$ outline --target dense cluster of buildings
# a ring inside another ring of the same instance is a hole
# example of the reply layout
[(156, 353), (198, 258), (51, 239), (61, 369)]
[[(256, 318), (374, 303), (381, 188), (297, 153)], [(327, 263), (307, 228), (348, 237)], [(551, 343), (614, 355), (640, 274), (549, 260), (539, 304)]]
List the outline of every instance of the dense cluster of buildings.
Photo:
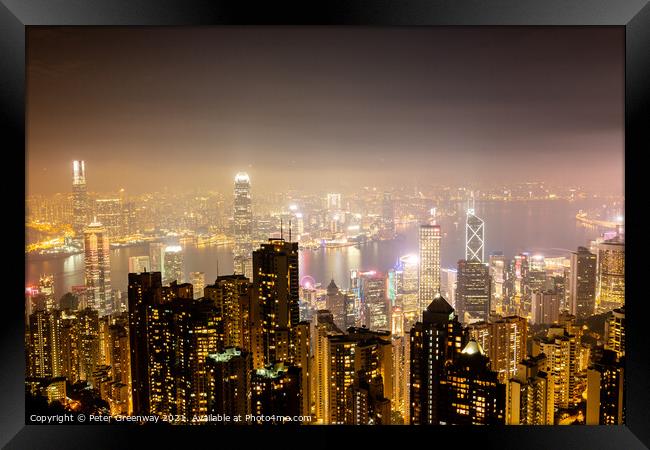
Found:
[[(53, 276), (42, 276), (38, 287), (27, 289), (26, 311), (27, 386), (30, 391), (75, 408), (69, 390), (92, 389), (105, 404), (105, 414), (154, 414), (188, 424), (209, 415), (307, 417), (312, 424), (416, 424), (421, 425), (480, 424), (624, 424), (624, 358), (625, 354), (624, 241), (620, 233), (579, 248), (568, 258), (551, 258), (523, 253), (508, 259), (502, 254), (485, 255), (485, 224), (472, 205), (467, 208), (465, 253), (455, 269), (441, 269), (441, 227), (429, 215), (419, 227), (419, 254), (403, 256), (397, 265), (386, 272), (351, 270), (347, 289), (341, 289), (333, 278), (324, 290), (299, 279), (299, 243), (290, 233), (304, 234), (296, 213), (287, 219), (287, 231), (260, 243), (253, 222), (249, 176), (240, 172), (235, 179), (233, 218), (235, 273), (206, 281), (204, 272), (192, 272), (186, 281), (182, 247), (151, 241), (148, 254), (130, 258), (127, 295), (116, 295), (111, 285), (110, 240), (115, 232), (109, 215), (89, 215), (84, 163), (75, 161), (73, 168), (74, 231), (84, 242), (85, 284), (56, 300)], [(378, 232), (386, 239), (395, 235), (395, 203), (390, 193), (382, 194)], [(334, 232), (344, 223), (340, 193), (327, 196), (327, 209)], [(600, 316), (605, 322), (601, 330), (591, 322)]]

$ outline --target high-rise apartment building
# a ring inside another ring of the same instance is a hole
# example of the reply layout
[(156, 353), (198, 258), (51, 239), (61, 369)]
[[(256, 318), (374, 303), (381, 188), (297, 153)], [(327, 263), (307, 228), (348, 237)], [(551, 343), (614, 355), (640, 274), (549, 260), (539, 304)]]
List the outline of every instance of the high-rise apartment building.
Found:
[(551, 326), (548, 331), (547, 336), (534, 339), (533, 344), (533, 357), (539, 356), (542, 352), (546, 357), (546, 365), (541, 369), (552, 377), (554, 385), (554, 400), (556, 409), (567, 409), (576, 405), (580, 402), (580, 396), (577, 387), (578, 382), (579, 352), (578, 341), (575, 335), (571, 334), (562, 326)]
[(604, 350), (602, 356), (587, 372), (587, 392), (586, 425), (625, 425), (625, 413), (624, 364), (614, 351)]
[(29, 316), (28, 331), (28, 362), (27, 373), (29, 377), (44, 378), (49, 378), (61, 376), (63, 369), (61, 345), (61, 319), (59, 311), (55, 310), (49, 311), (41, 310), (37, 310)]
[(243, 275), (218, 276), (213, 285), (209, 285), (204, 288), (204, 296), (212, 301), (217, 311), (216, 318), (218, 322), (219, 336), (219, 351), (228, 348), (238, 348), (249, 354), (252, 362), (262, 366), (261, 355), (254, 345), (254, 339), (258, 332), (258, 324), (255, 320), (256, 309), (253, 302), (252, 289), (252, 284), (248, 278)]
[(625, 302), (625, 244), (623, 239), (619, 236), (603, 242), (598, 245), (598, 275), (596, 300), (600, 311), (606, 311), (623, 306)]
[(625, 306), (615, 309), (609, 312), (605, 325), (604, 339), (605, 343), (604, 347), (608, 350), (614, 351), (619, 358), (625, 356)]
[(517, 372), (507, 383), (506, 418), (506, 425), (554, 425), (554, 385), (551, 375), (544, 371), (547, 365), (545, 354), (540, 354), (535, 357), (529, 357), (519, 362)]
[(594, 314), (595, 310), (596, 281), (597, 269), (597, 256), (584, 247), (578, 247), (577, 252), (572, 252), (570, 261), (569, 296), (569, 311), (578, 318), (584, 319)]
[(489, 358), (491, 369), (498, 374), (499, 382), (505, 384), (509, 379), (517, 374), (520, 362), (527, 356), (526, 346), (528, 331), (527, 319), (519, 316), (510, 316), (502, 318), (497, 318), (486, 322), (474, 323), (469, 326), (469, 335), (478, 342)]
[(50, 311), (57, 308), (57, 304), (55, 296), (54, 285), (54, 275), (50, 274), (46, 275), (41, 275), (39, 278), (39, 285), (38, 289), (39, 293), (43, 298), (45, 305), (44, 305), (46, 310)]
[(162, 287), (160, 272), (148, 272), (139, 274), (129, 274), (129, 325), (133, 411), (137, 414), (170, 414), (181, 415), (187, 418), (208, 413), (208, 391), (207, 382), (209, 369), (207, 363), (208, 355), (218, 353), (219, 339), (219, 328), (215, 304), (210, 298), (194, 300), (191, 284), (173, 284)]
[[(316, 423), (323, 424), (330, 424), (332, 419), (331, 412), (331, 407), (336, 398), (330, 400), (330, 342), (329, 337), (344, 334), (334, 323), (333, 316), (328, 310), (319, 310), (313, 322), (311, 335), (313, 340), (312, 387), (312, 399), (314, 405), (313, 409)], [(343, 413), (338, 414), (338, 412), (334, 410), (334, 418), (341, 417)]]
[(298, 243), (288, 242), (283, 239), (269, 239), (268, 243), (261, 244), (260, 248), (253, 252), (253, 295), (256, 303), (259, 307), (260, 329), (264, 360), (264, 367), (280, 362), (287, 362), (294, 356), (294, 347), (290, 341), (291, 329), (300, 322), (299, 311), (299, 286)]
[(347, 334), (332, 334), (328, 335), (329, 361), (329, 424), (390, 424), (390, 400), (393, 394), (393, 370), (392, 345), (390, 333), (386, 331), (372, 331), (365, 328), (350, 328)]

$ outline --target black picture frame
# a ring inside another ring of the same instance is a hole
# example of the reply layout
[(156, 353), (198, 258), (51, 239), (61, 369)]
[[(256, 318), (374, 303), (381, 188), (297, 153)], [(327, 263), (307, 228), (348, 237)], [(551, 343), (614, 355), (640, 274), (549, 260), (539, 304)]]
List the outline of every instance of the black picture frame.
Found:
[(642, 279), (644, 247), (643, 190), (645, 170), (642, 157), (650, 142), (650, 9), (647, 0), (490, 0), (439, 0), (377, 1), (347, 0), (313, 1), (297, 4), (272, 2), (179, 0), (87, 0), (83, 1), (27, 0), (0, 0), (0, 92), (2, 135), (6, 242), (12, 244), (5, 250), (4, 265), (19, 272), (16, 263), (25, 250), (19, 238), (25, 232), (20, 214), (24, 207), (20, 166), (25, 159), (25, 34), (28, 26), (112, 26), (307, 25), (420, 26), (494, 25), (567, 26), (625, 26), (625, 144), (626, 236), (634, 244), (626, 246), (627, 272), (627, 308), (626, 397), (626, 425), (605, 427), (492, 427), (488, 428), (434, 427), (316, 427), (141, 427), (133, 426), (25, 425), (24, 402), (23, 285), (20, 275), (6, 274), (5, 284), (8, 288), (2, 308), (0, 376), (0, 444), (9, 448), (131, 448), (136, 441), (148, 446), (187, 446), (190, 439), (199, 437), (212, 447), (257, 445), (315, 447), (362, 445), (396, 446), (441, 445), (446, 441), (453, 447), (553, 449), (566, 448), (595, 448), (636, 449), (650, 447), (648, 368), (650, 357), (645, 329), (648, 307)]

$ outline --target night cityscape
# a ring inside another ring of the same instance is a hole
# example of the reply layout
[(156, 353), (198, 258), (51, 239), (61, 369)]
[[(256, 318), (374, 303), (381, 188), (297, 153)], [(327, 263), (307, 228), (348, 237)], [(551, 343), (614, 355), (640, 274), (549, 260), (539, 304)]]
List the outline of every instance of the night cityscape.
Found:
[[(105, 423), (367, 425), (617, 425), (625, 423), (625, 256), (621, 31), (609, 29), (547, 31), (518, 29), (411, 31), (279, 29), (259, 33), (235, 27), (229, 30), (155, 31), (38, 29), (30, 32), (25, 267), (26, 422)], [(455, 39), (454, 50), (467, 53), (452, 57), (440, 38)], [(318, 60), (303, 56), (314, 46)]]

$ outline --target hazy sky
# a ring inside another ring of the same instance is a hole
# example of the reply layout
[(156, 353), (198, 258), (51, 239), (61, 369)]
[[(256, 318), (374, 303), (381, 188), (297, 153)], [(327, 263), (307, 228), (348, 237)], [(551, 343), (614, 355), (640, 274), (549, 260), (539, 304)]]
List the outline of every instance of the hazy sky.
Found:
[(488, 182), (532, 180), (567, 181), (623, 192), (624, 36), (623, 28), (478, 28), (209, 27), (201, 28), (30, 28), (28, 36), (28, 82), (27, 175), (30, 194), (70, 191), (72, 159), (85, 159), (89, 189), (139, 192), (167, 187), (231, 189), (235, 172), (247, 169), (257, 189), (316, 188), (407, 182)]

